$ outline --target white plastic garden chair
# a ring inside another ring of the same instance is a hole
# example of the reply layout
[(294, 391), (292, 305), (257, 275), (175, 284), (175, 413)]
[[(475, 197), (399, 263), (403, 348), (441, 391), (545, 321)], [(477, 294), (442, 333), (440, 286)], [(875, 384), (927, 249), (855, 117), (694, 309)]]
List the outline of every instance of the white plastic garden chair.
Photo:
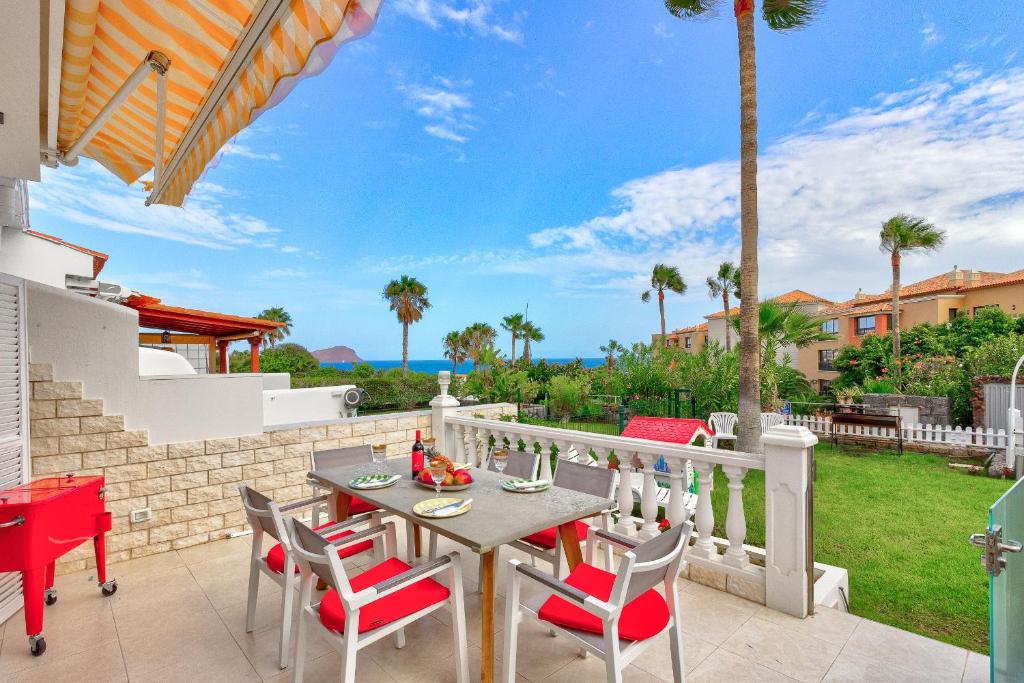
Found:
[[(356, 662), (358, 650), (393, 634), (396, 649), (405, 647), (404, 627), (448, 605), (451, 611), (455, 649), (456, 679), (459, 683), (468, 683), (469, 678), (464, 599), (461, 563), (458, 553), (453, 552), (413, 567), (395, 557), (396, 541), (394, 521), (378, 525), (352, 537), (330, 542), (298, 520), (288, 519), (287, 527), (301, 571), (301, 609), (292, 681), (302, 683), (308, 629), (315, 629), (342, 657), (342, 682), (350, 683), (356, 680)], [(335, 551), (354, 541), (378, 536), (383, 539), (387, 559), (350, 578)], [(331, 588), (316, 602), (313, 597), (314, 575), (326, 582)], [(442, 573), (447, 575), (448, 588), (431, 578)], [(423, 652), (414, 656), (428, 657), (433, 655)]]
[[(298, 570), (285, 524), (285, 514), (311, 507), (323, 501), (327, 496), (319, 496), (279, 506), (266, 496), (242, 484), (239, 489), (243, 506), (253, 532), (249, 576), (245, 632), (250, 633), (254, 630), (260, 575), (265, 575), (282, 587), (281, 617), (279, 647), (279, 668), (286, 668), (290, 641), (292, 609), (294, 590), (298, 585), (296, 574)], [(330, 541), (359, 536), (351, 528), (374, 521), (375, 514), (368, 513), (337, 524), (327, 523), (316, 528), (316, 533), (325, 535)], [(375, 547), (371, 539), (356, 544), (348, 545), (340, 552), (341, 558), (347, 558), (371, 550)], [(262, 550), (264, 533), (278, 541), (265, 555)]]
[(761, 433), (764, 434), (773, 428), (780, 425), (784, 424), (786, 418), (781, 414), (772, 412), (768, 413), (762, 412), (760, 416), (761, 429)]
[(721, 440), (730, 440), (735, 443), (736, 438), (735, 429), (738, 417), (737, 414), (729, 412), (715, 412), (710, 414), (709, 425), (714, 433), (712, 440), (712, 447), (717, 448)]
[[(516, 676), (517, 639), (520, 620), (526, 616), (535, 618), (556, 633), (569, 638), (586, 653), (593, 653), (605, 662), (607, 681), (621, 683), (623, 670), (659, 636), (668, 631), (674, 681), (684, 681), (684, 670), (680, 606), (676, 582), (693, 528), (692, 523), (686, 522), (646, 542), (594, 528), (589, 531), (586, 562), (577, 566), (564, 581), (515, 560), (510, 561), (506, 597), (502, 682), (513, 683)], [(615, 545), (625, 551), (615, 573), (597, 568), (593, 563), (593, 549), (598, 540)], [(521, 600), (521, 584), (524, 578), (532, 580), (545, 590), (534, 597)], [(655, 589), (663, 585), (664, 596)]]
[[(372, 448), (368, 445), (359, 445), (311, 452), (310, 465), (312, 470), (334, 467), (342, 467), (372, 462)], [(376, 506), (367, 503), (361, 499), (353, 497), (349, 510), (349, 515), (356, 515), (379, 510)], [(314, 506), (312, 513), (312, 523), (314, 527), (318, 525), (321, 512), (326, 512), (326, 504)], [(320, 484), (311, 479), (306, 481), (313, 489), (314, 495), (331, 492)]]

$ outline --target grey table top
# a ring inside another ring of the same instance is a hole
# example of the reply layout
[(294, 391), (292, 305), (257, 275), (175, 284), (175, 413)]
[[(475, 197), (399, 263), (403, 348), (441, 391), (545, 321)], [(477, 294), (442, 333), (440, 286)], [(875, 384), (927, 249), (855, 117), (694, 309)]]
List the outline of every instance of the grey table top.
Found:
[(413, 482), (410, 475), (411, 465), (409, 457), (387, 460), (388, 471), (402, 474), (403, 478), (391, 487), (377, 490), (358, 490), (348, 487), (354, 477), (375, 473), (374, 463), (314, 470), (309, 473), (309, 477), (325, 486), (348, 493), (454, 540), (478, 553), (488, 552), (494, 548), (551, 527), (597, 514), (614, 506), (613, 500), (554, 486), (541, 493), (512, 493), (499, 488), (499, 482), (505, 477), (481, 468), (472, 469), (473, 485), (462, 491), (447, 493), (442, 490), (442, 496), (473, 499), (471, 511), (456, 517), (440, 519), (419, 517), (412, 512), (412, 507), (418, 502), (436, 497), (433, 489), (427, 489)]

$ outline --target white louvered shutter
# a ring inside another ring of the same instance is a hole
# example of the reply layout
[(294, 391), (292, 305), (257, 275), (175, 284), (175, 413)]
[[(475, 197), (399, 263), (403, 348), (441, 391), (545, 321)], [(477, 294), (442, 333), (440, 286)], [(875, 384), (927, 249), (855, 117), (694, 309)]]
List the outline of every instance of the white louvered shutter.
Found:
[[(27, 409), (28, 380), (27, 375), (27, 345), (25, 335), (25, 316), (24, 285), (22, 280), (0, 274), (0, 490), (15, 487), (29, 480)], [(4, 622), (21, 608), (21, 573), (0, 573), (0, 622)]]

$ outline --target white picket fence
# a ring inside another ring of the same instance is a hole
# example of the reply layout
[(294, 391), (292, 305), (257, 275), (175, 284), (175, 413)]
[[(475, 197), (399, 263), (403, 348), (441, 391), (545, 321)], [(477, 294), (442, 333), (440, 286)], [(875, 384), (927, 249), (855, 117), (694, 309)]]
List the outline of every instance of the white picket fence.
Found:
[[(991, 429), (914, 423), (903, 423), (902, 428), (904, 442), (923, 442), (995, 448), (1006, 448), (1008, 444), (1008, 433), (1003, 429), (995, 430)], [(863, 425), (838, 424), (835, 434), (897, 440), (896, 428)], [(807, 415), (786, 415), (786, 424), (805, 427), (813, 433), (831, 436), (832, 432), (831, 418)], [(1022, 443), (1020, 431), (1018, 433), (1018, 444)]]

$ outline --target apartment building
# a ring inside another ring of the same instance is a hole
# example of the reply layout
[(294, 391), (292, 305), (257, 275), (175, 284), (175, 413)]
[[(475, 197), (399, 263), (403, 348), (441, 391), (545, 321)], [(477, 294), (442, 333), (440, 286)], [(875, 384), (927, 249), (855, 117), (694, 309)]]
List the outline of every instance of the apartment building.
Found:
[[(901, 287), (900, 316), (901, 328), (907, 329), (921, 323), (942, 324), (959, 315), (973, 315), (982, 308), (995, 307), (1013, 316), (1024, 314), (1024, 269), (1006, 273), (954, 268), (950, 271)], [(832, 368), (832, 362), (842, 347), (848, 344), (859, 345), (866, 335), (886, 335), (891, 327), (892, 311), (890, 291), (877, 294), (867, 294), (860, 290), (849, 300), (835, 303), (801, 290), (794, 290), (773, 298), (777, 303), (796, 304), (798, 310), (822, 320), (822, 329), (837, 336), (834, 340), (815, 343), (801, 349), (789, 348), (780, 349), (779, 357), (788, 354), (797, 368), (804, 373), (818, 391), (828, 391), (837, 374)], [(712, 339), (725, 346), (725, 312), (719, 311), (705, 316), (707, 323), (675, 330), (667, 335), (667, 344), (696, 352)], [(729, 313), (729, 319), (739, 315), (739, 308), (733, 308)]]

